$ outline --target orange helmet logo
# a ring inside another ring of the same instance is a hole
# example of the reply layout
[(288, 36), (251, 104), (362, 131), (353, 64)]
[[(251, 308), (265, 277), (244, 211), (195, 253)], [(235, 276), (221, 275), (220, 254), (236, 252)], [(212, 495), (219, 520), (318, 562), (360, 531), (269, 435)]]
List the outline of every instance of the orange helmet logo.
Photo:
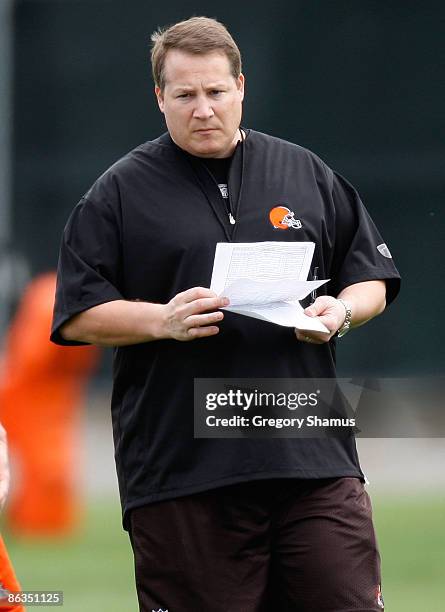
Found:
[(277, 206), (270, 210), (269, 217), (271, 223), (275, 229), (281, 229), (286, 230), (290, 228), (298, 229), (302, 227), (301, 220), (295, 219), (294, 214), (291, 210), (286, 207), (282, 206)]

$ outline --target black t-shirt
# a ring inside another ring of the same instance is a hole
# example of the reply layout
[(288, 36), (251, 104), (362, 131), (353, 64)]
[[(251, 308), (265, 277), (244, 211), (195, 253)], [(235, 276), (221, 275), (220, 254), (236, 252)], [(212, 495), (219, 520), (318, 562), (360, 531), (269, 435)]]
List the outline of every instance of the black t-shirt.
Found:
[(227, 186), (229, 171), (232, 159), (232, 156), (225, 158), (199, 158), (195, 157), (196, 160), (201, 161), (207, 168), (214, 178), (218, 185), (222, 184)]
[(219, 188), (225, 213), (226, 213), (231, 225), (235, 224), (236, 207), (232, 201), (228, 187), (229, 173), (233, 156), (222, 158), (202, 158), (185, 153), (193, 168), (205, 167)]
[[(52, 341), (70, 345), (60, 337), (59, 327), (75, 314), (104, 302), (121, 299), (165, 303), (178, 293), (194, 286), (209, 286), (217, 242), (313, 241), (316, 245), (313, 261), (320, 277), (332, 280), (319, 291), (336, 296), (344, 287), (360, 281), (386, 279), (388, 304), (397, 296), (400, 280), (390, 254), (354, 188), (312, 153), (296, 145), (250, 130), (244, 143), (235, 149), (228, 180), (230, 193), (238, 205), (236, 224), (232, 226), (221, 204), (221, 192), (203, 163), (192, 164), (185, 154), (174, 145), (168, 134), (134, 149), (101, 176), (75, 207), (64, 232), (60, 254)], [(164, 340), (116, 348), (114, 352), (112, 414), (116, 464), (125, 525), (130, 508), (242, 481), (275, 477), (318, 478), (345, 476), (363, 477), (353, 438), (303, 439), (195, 439), (193, 423), (193, 388), (194, 378), (331, 378), (335, 376), (335, 340), (320, 346), (296, 341), (294, 330), (227, 312), (217, 336), (186, 342)], [(271, 211), (283, 206), (289, 212), (284, 223), (272, 223)]]

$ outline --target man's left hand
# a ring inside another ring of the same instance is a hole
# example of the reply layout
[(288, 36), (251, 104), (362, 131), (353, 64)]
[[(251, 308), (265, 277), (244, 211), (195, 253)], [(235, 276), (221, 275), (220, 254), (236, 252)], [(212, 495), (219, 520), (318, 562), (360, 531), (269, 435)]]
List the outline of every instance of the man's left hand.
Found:
[(345, 308), (339, 300), (331, 296), (324, 295), (319, 297), (308, 307), (303, 312), (308, 316), (313, 317), (318, 316), (320, 320), (330, 332), (326, 333), (313, 331), (295, 330), (295, 333), (298, 340), (311, 344), (323, 344), (329, 341), (332, 337), (343, 324), (346, 316)]

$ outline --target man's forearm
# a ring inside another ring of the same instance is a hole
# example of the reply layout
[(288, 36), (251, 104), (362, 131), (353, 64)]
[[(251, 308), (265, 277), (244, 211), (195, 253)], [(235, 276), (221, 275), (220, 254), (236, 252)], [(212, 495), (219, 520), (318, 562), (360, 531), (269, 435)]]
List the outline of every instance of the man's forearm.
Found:
[(162, 338), (163, 318), (163, 305), (144, 302), (136, 302), (121, 300), (117, 300), (95, 306), (76, 315), (61, 327), (60, 333), (65, 340), (81, 341), (102, 346), (122, 346), (152, 341)]
[(351, 327), (357, 327), (365, 323), (385, 310), (386, 302), (386, 283), (382, 280), (375, 280), (358, 283), (347, 287), (336, 297), (343, 299), (350, 304), (352, 314)]
[(177, 294), (166, 304), (160, 304), (137, 301), (116, 300), (93, 307), (71, 318), (60, 330), (63, 338), (72, 341), (81, 341), (102, 346), (123, 346), (165, 339), (173, 339), (181, 341), (188, 341), (213, 335), (219, 333), (218, 323), (223, 320), (224, 315), (219, 309), (230, 304), (227, 298), (217, 296), (214, 292), (202, 287), (194, 287)]

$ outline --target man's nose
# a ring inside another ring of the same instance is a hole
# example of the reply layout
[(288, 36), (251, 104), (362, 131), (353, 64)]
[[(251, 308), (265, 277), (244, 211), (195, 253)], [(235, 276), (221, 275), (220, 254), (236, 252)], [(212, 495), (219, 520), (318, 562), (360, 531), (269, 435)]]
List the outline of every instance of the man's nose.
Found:
[(193, 114), (194, 118), (201, 119), (206, 119), (210, 118), (215, 114), (209, 100), (204, 96), (200, 96), (196, 98), (196, 103)]

